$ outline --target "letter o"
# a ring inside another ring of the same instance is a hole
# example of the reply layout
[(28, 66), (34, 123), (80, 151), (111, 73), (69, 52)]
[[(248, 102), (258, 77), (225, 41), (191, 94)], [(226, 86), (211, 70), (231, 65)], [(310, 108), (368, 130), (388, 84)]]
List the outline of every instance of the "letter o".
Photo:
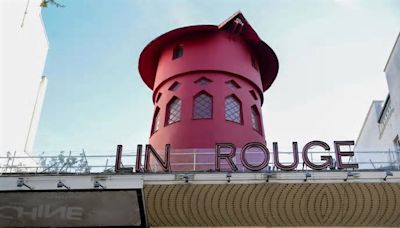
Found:
[[(248, 143), (242, 148), (240, 156), (242, 164), (246, 169), (253, 171), (259, 171), (263, 169), (268, 165), (270, 157), (269, 151), (267, 147), (263, 144), (258, 142), (251, 142), (249, 143)], [(261, 149), (265, 156), (264, 155), (264, 159), (262, 163), (258, 165), (253, 165), (248, 162), (245, 155), (246, 155), (246, 151), (252, 148), (257, 148)]]

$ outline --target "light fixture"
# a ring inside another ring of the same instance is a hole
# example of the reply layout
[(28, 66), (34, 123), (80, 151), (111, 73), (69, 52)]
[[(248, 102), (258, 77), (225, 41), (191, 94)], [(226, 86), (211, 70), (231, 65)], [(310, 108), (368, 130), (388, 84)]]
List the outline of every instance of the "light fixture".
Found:
[(386, 175), (383, 180), (386, 181), (387, 181), (387, 177), (389, 176), (393, 176), (393, 173), (391, 171), (387, 170), (386, 173)]
[(32, 190), (34, 189), (25, 183), (23, 178), (18, 178), (17, 183), (17, 187), (23, 187), (24, 186), (31, 190)]
[(227, 177), (227, 182), (230, 183), (231, 179), (230, 178), (232, 177), (231, 173), (229, 173), (225, 176)]
[(271, 171), (268, 170), (265, 175), (266, 181), (267, 182), (269, 182), (269, 179), (273, 176), (271, 172)]
[(102, 187), (100, 188), (105, 189), (105, 185), (104, 187), (100, 182), (96, 180), (94, 183), (94, 188), (97, 188), (95, 189)]
[(178, 173), (180, 174), (175, 174), (175, 180), (180, 181), (184, 181), (185, 183), (189, 183), (189, 180), (194, 180), (194, 174), (182, 173)]
[(61, 181), (60, 180), (57, 184), (57, 188), (62, 188), (63, 187), (67, 189), (68, 190), (69, 190), (71, 189), (67, 186)]
[(309, 179), (307, 178), (311, 178), (311, 173), (307, 172), (305, 175), (304, 183), (305, 182)]
[(188, 183), (189, 182), (189, 178), (188, 175), (184, 175), (183, 178), (185, 181), (185, 183)]
[(351, 172), (347, 172), (346, 178), (343, 180), (346, 181), (350, 178), (348, 177), (352, 177), (355, 175)]

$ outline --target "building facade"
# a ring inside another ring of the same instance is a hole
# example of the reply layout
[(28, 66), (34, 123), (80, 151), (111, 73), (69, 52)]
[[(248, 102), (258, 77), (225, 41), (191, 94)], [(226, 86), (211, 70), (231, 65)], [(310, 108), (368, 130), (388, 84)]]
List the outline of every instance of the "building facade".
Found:
[(146, 46), (140, 56), (139, 63), (139, 69), (142, 79), (153, 92), (154, 111), (150, 137), (150, 144), (158, 150), (164, 150), (165, 144), (170, 144), (172, 149), (171, 156), (173, 170), (185, 170), (189, 169), (204, 170), (215, 168), (207, 163), (214, 159), (214, 153), (203, 154), (214, 150), (216, 143), (230, 143), (239, 148), (250, 142), (258, 142), (265, 145), (265, 130), (263, 126), (261, 107), (263, 103), (263, 92), (269, 88), (276, 77), (278, 70), (278, 60), (272, 49), (261, 40), (242, 14), (238, 12), (219, 25), (201, 25), (179, 28), (161, 35)]
[[(269, 170), (265, 172), (186, 172), (197, 162), (214, 160), (214, 150), (211, 156), (190, 160), (186, 157), (170, 157), (182, 168), (181, 172), (144, 172), (141, 164), (137, 163), (123, 171), (98, 170), (67, 169), (61, 173), (41, 166), (35, 173), (22, 173), (15, 168), (0, 175), (0, 227), (196, 227), (200, 226), (243, 227), (343, 226), (400, 227), (400, 170), (366, 170), (353, 168), (334, 170)], [(178, 29), (159, 37), (146, 48), (141, 56), (140, 71), (144, 81), (154, 92), (155, 113), (149, 142), (161, 153), (164, 146), (169, 143), (179, 150), (206, 150), (219, 142), (235, 144), (238, 148), (243, 147), (247, 140), (261, 144), (265, 143), (265, 133), (260, 120), (256, 126), (252, 107), (256, 107), (261, 117), (262, 92), (268, 89), (276, 75), (277, 63), (273, 53), (262, 41), (258, 40), (241, 14), (237, 13), (219, 26), (197, 26)], [(396, 107), (389, 112), (371, 108), (374, 118), (388, 121), (384, 129), (390, 129)], [(371, 129), (380, 130), (374, 123), (366, 122), (365, 131)], [(258, 65), (254, 65), (251, 57), (255, 52)], [(369, 138), (359, 138), (359, 147), (364, 142)], [(195, 166), (193, 170), (204, 169), (208, 166)], [(163, 49), (163, 42), (171, 46)], [(127, 155), (127, 161), (133, 160), (131, 155)], [(398, 67), (389, 72), (399, 72)], [(201, 31), (201, 36), (192, 33)], [(385, 107), (392, 103), (387, 100)], [(92, 159), (100, 157), (93, 154)]]
[(389, 91), (389, 93), (385, 101), (373, 101), (370, 108), (361, 130), (355, 146), (356, 158), (362, 167), (363, 168), (386, 168), (390, 167), (399, 168), (400, 160), (400, 141), (399, 137), (400, 133), (400, 46), (399, 35), (396, 41), (385, 68), (385, 73)]
[(0, 164), (8, 167), (21, 165), (30, 166), (35, 165), (34, 160), (26, 159), (12, 162), (11, 160), (3, 157), (23, 156), (26, 157), (31, 155), (39, 120), (47, 83), (46, 77), (42, 76), (48, 49), (48, 42), (45, 28), (42, 21), (40, 4), (42, 0), (18, 1), (12, 1), (3, 1), (1, 5), (3, 37), (2, 35), (2, 60), (1, 75), (0, 110), (0, 157), (4, 158), (0, 160)]

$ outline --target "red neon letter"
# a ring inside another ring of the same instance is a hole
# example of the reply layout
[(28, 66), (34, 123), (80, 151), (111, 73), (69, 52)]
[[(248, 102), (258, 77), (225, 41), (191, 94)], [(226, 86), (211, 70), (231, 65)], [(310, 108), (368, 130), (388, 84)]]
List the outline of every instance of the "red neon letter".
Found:
[[(235, 155), (236, 151), (236, 148), (234, 144), (228, 143), (217, 143), (216, 146), (216, 150), (215, 169), (216, 171), (220, 171), (220, 169), (221, 163), (220, 165), (221, 159), (226, 159), (228, 163), (233, 171), (237, 171), (238, 169), (236, 165), (234, 163), (232, 159)], [(221, 148), (230, 148), (230, 153), (228, 154), (221, 154)]]
[[(254, 171), (258, 171), (264, 169), (268, 164), (270, 157), (269, 151), (267, 147), (263, 144), (258, 142), (250, 142), (252, 143), (247, 143), (242, 149), (240, 156), (242, 163), (243, 166), (249, 170)], [(264, 155), (264, 159), (262, 163), (258, 165), (253, 165), (248, 162), (245, 155), (248, 149), (250, 149), (251, 148), (257, 148), (261, 149), (265, 156)]]
[(337, 160), (337, 167), (338, 169), (351, 168), (356, 169), (358, 168), (358, 164), (355, 163), (351, 164), (343, 164), (342, 161), (342, 156), (354, 156), (354, 152), (352, 151), (340, 151), (340, 146), (349, 146), (354, 145), (354, 141), (334, 141), (336, 158)]
[(170, 170), (170, 144), (166, 144), (165, 149), (165, 161), (163, 161), (159, 154), (156, 151), (150, 144), (148, 144), (146, 145), (145, 158), (145, 163), (144, 168), (145, 172), (150, 171), (150, 154), (153, 154), (154, 157), (158, 163), (162, 166), (164, 171), (167, 172), (171, 171)]
[(278, 152), (279, 154), (278, 148), (278, 144), (277, 142), (273, 142), (273, 143), (274, 163), (277, 168), (282, 170), (287, 171), (295, 170), (297, 167), (299, 163), (298, 147), (297, 142), (293, 142), (292, 144), (293, 152), (293, 163), (289, 165), (284, 165), (279, 161), (279, 157)]
[(304, 146), (302, 154), (303, 160), (307, 166), (315, 170), (322, 170), (328, 168), (326, 167), (334, 168), (332, 158), (331, 156), (321, 156), (321, 160), (326, 160), (326, 162), (320, 165), (315, 164), (310, 161), (308, 157), (308, 150), (315, 146), (319, 146), (323, 148), (327, 151), (331, 150), (330, 149), (329, 145), (324, 142), (320, 141), (311, 141)]

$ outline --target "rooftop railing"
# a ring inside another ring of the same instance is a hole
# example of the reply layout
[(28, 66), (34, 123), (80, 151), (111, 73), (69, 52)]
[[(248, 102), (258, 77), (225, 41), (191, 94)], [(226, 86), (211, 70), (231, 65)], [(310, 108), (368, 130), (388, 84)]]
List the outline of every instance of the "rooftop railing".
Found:
[[(17, 156), (16, 153), (7, 152), (5, 156), (0, 156), (0, 174), (13, 173), (25, 173), (70, 174), (109, 173), (114, 173), (116, 154), (93, 155), (89, 155), (84, 151), (64, 151), (58, 152), (54, 151), (52, 152), (45, 152), (35, 156)], [(188, 150), (171, 150), (171, 171), (215, 172), (215, 152), (211, 149), (192, 149)], [(355, 157), (343, 157), (343, 164), (357, 163), (359, 166), (358, 170), (400, 170), (400, 152), (392, 151), (360, 151), (355, 153)], [(135, 171), (136, 156), (136, 152), (127, 150), (123, 152), (121, 159), (121, 167), (125, 170), (130, 170)], [(322, 155), (331, 155), (335, 163), (335, 156), (334, 152), (327, 152), (309, 151), (309, 157), (310, 161), (316, 164), (321, 164), (325, 162), (320, 159)], [(265, 155), (258, 151), (249, 151), (246, 155), (250, 164), (259, 165), (262, 161)], [(279, 159), (283, 165), (290, 165), (293, 161), (293, 152), (279, 152)], [(280, 171), (274, 164), (274, 157), (271, 151), (268, 167), (258, 172), (275, 171)], [(241, 164), (240, 155), (237, 153), (233, 160), (235, 164), (239, 169), (238, 172), (250, 172)], [(151, 157), (150, 172), (163, 172), (160, 165)], [(299, 153), (299, 163), (296, 170), (311, 170), (311, 168), (307, 167), (302, 159), (301, 153)], [(230, 168), (225, 160), (221, 159), (221, 171), (230, 171)], [(144, 156), (142, 156), (139, 170), (143, 170)]]

